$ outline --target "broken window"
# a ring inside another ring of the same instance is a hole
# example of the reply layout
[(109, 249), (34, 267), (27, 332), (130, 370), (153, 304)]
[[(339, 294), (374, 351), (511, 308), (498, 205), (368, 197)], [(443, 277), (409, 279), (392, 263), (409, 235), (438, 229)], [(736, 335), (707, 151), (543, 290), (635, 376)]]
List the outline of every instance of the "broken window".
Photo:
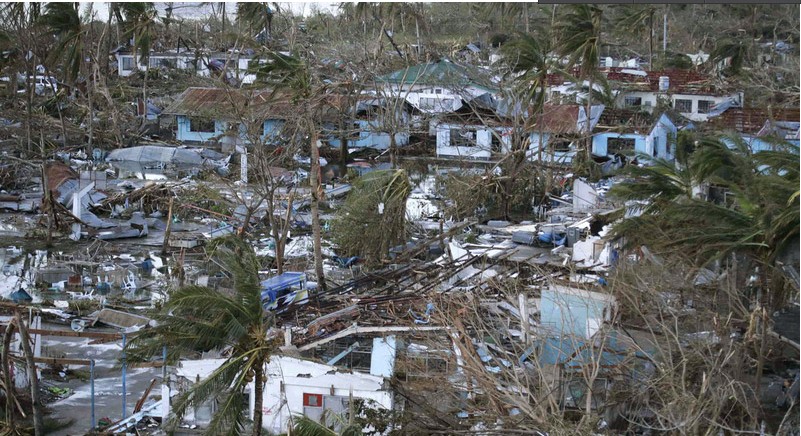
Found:
[(149, 63), (149, 68), (158, 68), (163, 67), (172, 69), (177, 67), (177, 60), (173, 58), (150, 58)]
[(608, 138), (607, 143), (607, 154), (624, 153), (630, 153), (634, 151), (636, 142), (634, 138)]
[(674, 102), (674, 107), (678, 112), (683, 113), (692, 113), (692, 100), (686, 99), (676, 99)]
[(134, 63), (133, 58), (132, 56), (125, 56), (121, 58), (122, 63), (121, 68), (124, 71), (132, 71), (134, 67)]
[(476, 132), (463, 129), (450, 129), (450, 138), (451, 146), (471, 147), (476, 145)]
[(214, 121), (208, 118), (194, 117), (190, 117), (190, 131), (196, 132), (213, 133), (215, 132), (215, 125)]
[(708, 100), (699, 100), (698, 103), (698, 113), (701, 114), (705, 114), (711, 111), (711, 110), (715, 104), (714, 101)]
[(554, 152), (567, 152), (571, 151), (571, 145), (573, 141), (569, 138), (565, 138), (557, 137), (552, 140), (552, 148)]
[(642, 98), (640, 97), (625, 97), (624, 102), (625, 106), (629, 107), (632, 106), (641, 106), (642, 104)]
[(501, 148), (501, 133), (497, 132), (491, 132), (491, 148), (492, 152), (496, 153), (500, 153), (502, 151)]

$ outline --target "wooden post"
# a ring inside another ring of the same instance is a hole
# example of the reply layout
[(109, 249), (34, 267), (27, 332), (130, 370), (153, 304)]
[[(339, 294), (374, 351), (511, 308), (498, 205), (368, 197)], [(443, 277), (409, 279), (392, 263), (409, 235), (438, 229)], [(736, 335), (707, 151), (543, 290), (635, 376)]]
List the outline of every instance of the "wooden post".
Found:
[(47, 221), (47, 226), (46, 247), (52, 247), (52, 241), (53, 207), (51, 199), (51, 193), (48, 186), (48, 179), (46, 171), (46, 167), (43, 162), (41, 170), (42, 176), (43, 193), (45, 195), (43, 196), (43, 206), (46, 207)]
[(167, 224), (165, 232), (164, 237), (161, 254), (166, 256), (168, 252), (170, 233), (171, 234), (172, 215), (173, 207), (174, 197), (171, 197), (169, 203), (167, 219)]
[(31, 339), (27, 327), (23, 321), (19, 311), (16, 311), (15, 316), (18, 330), (19, 329), (22, 346), (26, 363), (30, 386), (33, 416), (34, 431), (35, 435), (43, 435), (44, 431), (41, 401), (39, 395), (39, 390), (38, 377), (33, 353), (30, 342)]

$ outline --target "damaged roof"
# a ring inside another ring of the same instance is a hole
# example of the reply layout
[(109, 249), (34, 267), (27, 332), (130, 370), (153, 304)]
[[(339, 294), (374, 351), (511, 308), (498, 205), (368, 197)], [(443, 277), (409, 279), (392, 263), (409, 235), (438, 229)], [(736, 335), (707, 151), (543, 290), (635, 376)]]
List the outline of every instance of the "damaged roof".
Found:
[(289, 106), (286, 96), (271, 90), (264, 90), (248, 92), (240, 90), (231, 90), (220, 88), (191, 87), (187, 89), (170, 104), (162, 113), (166, 115), (180, 115), (213, 117), (221, 119), (228, 119), (237, 118), (237, 114), (243, 115), (248, 114), (268, 118), (288, 113)]
[(659, 82), (661, 77), (668, 77), (668, 92), (672, 93), (709, 95), (724, 92), (714, 81), (712, 77), (693, 70), (681, 70), (677, 69), (644, 71), (645, 75), (638, 71), (639, 75), (626, 72), (624, 68), (610, 68), (607, 74), (607, 80), (624, 84), (626, 89), (630, 91), (659, 92)]
[(778, 108), (731, 108), (720, 115), (709, 120), (709, 126), (722, 130), (733, 130), (742, 133), (753, 134), (762, 130), (768, 120), (792, 122), (799, 123), (799, 108), (790, 109)]
[[(546, 105), (543, 108), (542, 114), (535, 115), (537, 119), (531, 131), (537, 131), (542, 125), (543, 131), (550, 133), (567, 134), (578, 134), (586, 131), (586, 110), (583, 106), (577, 105)], [(593, 105), (591, 109), (591, 128), (594, 128), (598, 123), (602, 113), (604, 112), (605, 106), (601, 105)]]
[(489, 83), (491, 82), (478, 71), (446, 60), (442, 60), (437, 62), (421, 64), (398, 70), (386, 75), (380, 76), (376, 79), (380, 82), (413, 85), (438, 85), (469, 86), (478, 87), (491, 92), (498, 91)]

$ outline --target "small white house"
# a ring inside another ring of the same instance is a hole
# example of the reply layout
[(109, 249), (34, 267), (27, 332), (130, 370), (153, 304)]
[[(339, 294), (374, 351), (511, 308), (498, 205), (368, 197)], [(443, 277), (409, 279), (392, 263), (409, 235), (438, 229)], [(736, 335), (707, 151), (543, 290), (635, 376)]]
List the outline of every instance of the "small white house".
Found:
[[(266, 368), (266, 383), (263, 393), (263, 428), (275, 434), (287, 433), (290, 422), (290, 418), (295, 415), (303, 414), (317, 420), (321, 418), (324, 410), (329, 410), (333, 413), (348, 412), (350, 398), (364, 400), (367, 407), (393, 409), (394, 399), (391, 391), (385, 388), (384, 377), (356, 372), (342, 372), (333, 366), (296, 358), (283, 356), (272, 356)], [(204, 359), (206, 360), (182, 361), (176, 371), (178, 377), (189, 383), (205, 379), (224, 363), (227, 359)], [(193, 410), (185, 417), (185, 421), (202, 427), (208, 424), (215, 411), (215, 405), (211, 404)], [(255, 403), (255, 387), (252, 382), (246, 390), (249, 401), (248, 416), (252, 420)]]
[(436, 121), (432, 121), (430, 131), (436, 135), (436, 153), (438, 157), (450, 157), (474, 159), (488, 159), (494, 154), (500, 154), (510, 149), (512, 127), (505, 125), (493, 115), (480, 120), (470, 116), (469, 111), (462, 111), (465, 117), (446, 116)]
[(587, 123), (590, 122), (589, 131), (593, 132), (605, 108), (603, 105), (592, 105), (589, 120), (586, 114), (586, 107), (582, 105), (566, 104), (564, 105), (545, 105), (541, 114), (535, 114), (536, 121), (529, 132), (529, 148), (527, 153), (530, 159), (567, 165), (571, 163), (581, 145), (583, 138), (587, 136)]

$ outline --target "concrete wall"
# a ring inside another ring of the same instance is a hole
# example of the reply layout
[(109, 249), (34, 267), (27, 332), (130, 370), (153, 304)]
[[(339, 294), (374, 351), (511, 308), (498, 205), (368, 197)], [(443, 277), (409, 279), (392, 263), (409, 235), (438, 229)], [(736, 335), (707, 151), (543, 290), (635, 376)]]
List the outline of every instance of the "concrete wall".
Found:
[[(501, 127), (493, 129), (483, 126), (455, 124), (440, 123), (435, 126), (436, 136), (436, 146), (437, 156), (479, 158), (486, 159), (490, 158), (493, 152), (492, 147), (493, 135), (500, 135), (500, 151), (509, 150), (509, 137), (503, 134), (510, 129)], [(472, 135), (472, 139), (456, 142), (455, 138), (451, 138), (451, 129), (456, 129), (467, 132)], [(454, 145), (458, 143), (469, 143), (471, 142), (476, 145)]]
[(214, 120), (215, 132), (200, 132), (192, 130), (189, 117), (181, 115), (177, 115), (176, 118), (176, 127), (177, 125), (176, 138), (178, 141), (197, 142), (205, 142), (225, 133), (227, 125), (224, 121)]
[(527, 154), (528, 158), (533, 161), (537, 161), (539, 157), (543, 162), (552, 162), (562, 164), (571, 164), (573, 158), (576, 154), (576, 150), (572, 149), (569, 151), (555, 151), (553, 154), (549, 153), (548, 145), (551, 137), (551, 133), (543, 132), (542, 137), (542, 149), (540, 154), (540, 132), (534, 132), (529, 135), (530, 146)]

